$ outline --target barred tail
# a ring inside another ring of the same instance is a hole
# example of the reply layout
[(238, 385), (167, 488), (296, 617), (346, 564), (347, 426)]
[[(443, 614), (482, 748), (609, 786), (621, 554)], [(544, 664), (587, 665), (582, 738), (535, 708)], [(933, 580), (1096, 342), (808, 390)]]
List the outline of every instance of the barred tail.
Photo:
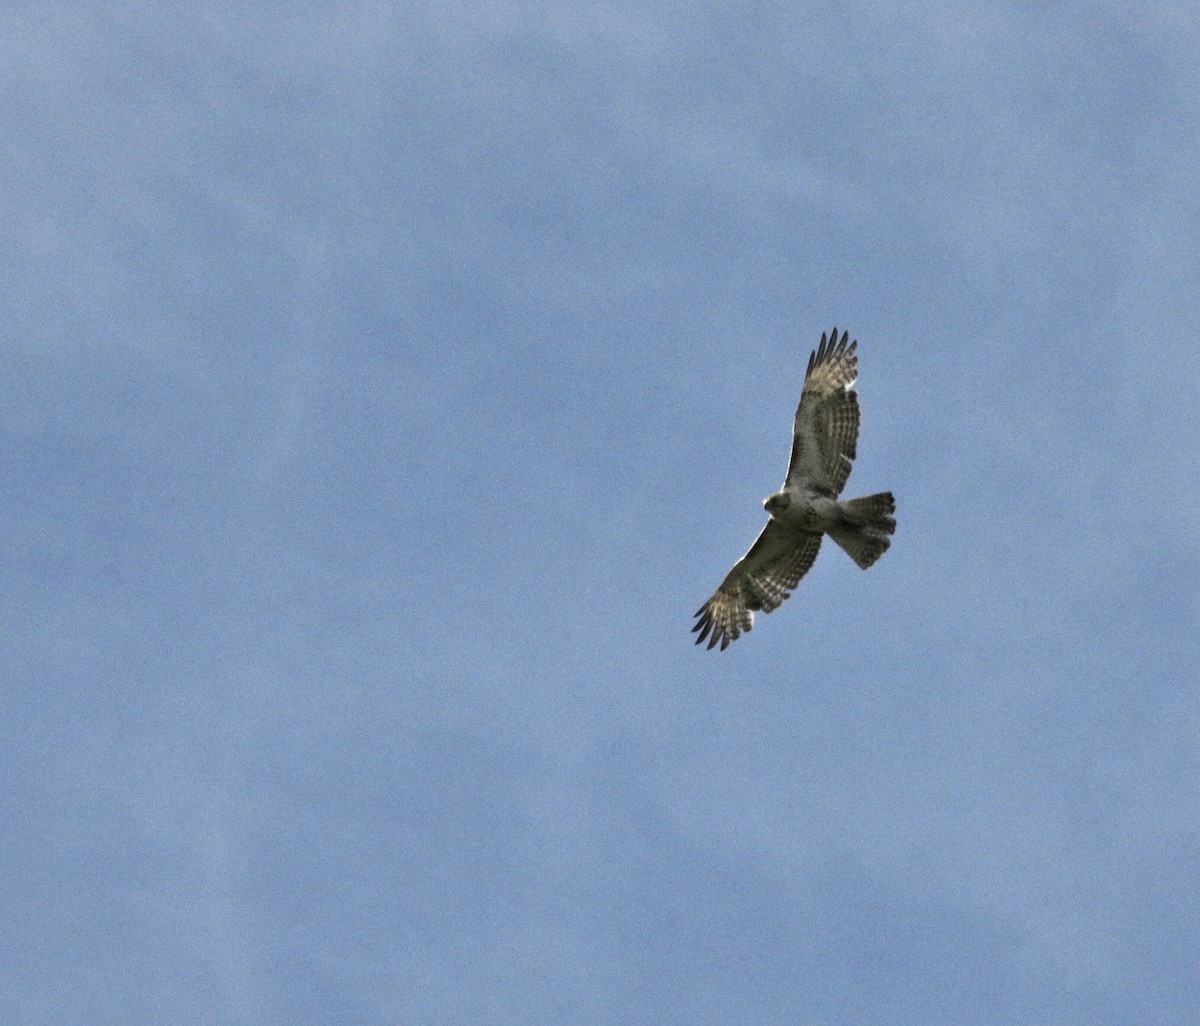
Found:
[(828, 531), (829, 536), (863, 569), (870, 567), (890, 547), (890, 536), (895, 532), (896, 522), (892, 515), (895, 511), (894, 498), (890, 492), (884, 492), (839, 503), (845, 522)]

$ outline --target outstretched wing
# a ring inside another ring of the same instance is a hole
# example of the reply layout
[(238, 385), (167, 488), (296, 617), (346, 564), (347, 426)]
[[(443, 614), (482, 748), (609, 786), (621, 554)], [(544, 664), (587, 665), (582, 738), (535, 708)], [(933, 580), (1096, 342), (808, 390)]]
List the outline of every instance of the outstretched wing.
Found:
[(805, 382), (794, 422), (793, 443), (785, 487), (802, 485), (836, 497), (843, 489), (855, 458), (860, 416), (856, 392), (851, 388), (857, 377), (856, 339), (847, 345), (848, 332), (843, 332), (839, 339), (836, 326), (829, 338), (823, 333), (818, 349), (810, 355)]
[(695, 615), (699, 618), (692, 631), (698, 631), (697, 645), (709, 637), (707, 648), (719, 644), (722, 651), (744, 631), (751, 630), (755, 609), (770, 613), (781, 604), (812, 565), (820, 547), (822, 534), (794, 530), (772, 519), (766, 525), (750, 549), (733, 567), (717, 590)]

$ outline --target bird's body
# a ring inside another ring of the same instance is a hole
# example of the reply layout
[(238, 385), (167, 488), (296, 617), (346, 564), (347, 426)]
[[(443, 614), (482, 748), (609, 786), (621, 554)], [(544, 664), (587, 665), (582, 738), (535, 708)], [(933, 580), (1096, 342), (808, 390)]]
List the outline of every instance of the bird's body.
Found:
[(788, 529), (826, 532), (843, 521), (840, 505), (836, 499), (805, 486), (793, 486), (768, 497), (764, 502), (764, 507), (772, 519)]
[(851, 500), (838, 501), (855, 457), (860, 418), (857, 395), (852, 389), (857, 373), (856, 341), (849, 343), (846, 331), (838, 338), (836, 327), (829, 338), (823, 334), (818, 349), (811, 354), (802, 394), (794, 421), (791, 459), (783, 487), (763, 501), (770, 519), (751, 549), (734, 566), (715, 593), (696, 614), (697, 645), (708, 638), (709, 649), (719, 644), (722, 650), (753, 626), (753, 611), (771, 612), (784, 601), (815, 560), (823, 536), (827, 534), (862, 568), (870, 567), (888, 547), (895, 528), (894, 501), (890, 491)]

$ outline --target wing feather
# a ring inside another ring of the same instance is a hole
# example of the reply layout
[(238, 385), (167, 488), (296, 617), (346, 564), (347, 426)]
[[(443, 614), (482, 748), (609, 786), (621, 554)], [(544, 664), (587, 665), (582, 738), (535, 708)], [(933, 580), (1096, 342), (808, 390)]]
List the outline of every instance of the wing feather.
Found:
[(733, 567), (717, 590), (695, 615), (698, 619), (692, 630), (699, 633), (695, 644), (707, 641), (709, 650), (719, 643), (721, 651), (752, 627), (754, 610), (770, 613), (782, 603), (813, 564), (821, 544), (822, 534), (793, 530), (772, 519), (766, 525), (750, 549)]
[(860, 423), (860, 412), (856, 393), (852, 387), (857, 377), (857, 340), (848, 342), (848, 332), (843, 332), (840, 338), (835, 327), (830, 335), (822, 334), (819, 346), (810, 356), (803, 390), (794, 421), (793, 443), (785, 487), (802, 485), (837, 497), (844, 487), (855, 457)]

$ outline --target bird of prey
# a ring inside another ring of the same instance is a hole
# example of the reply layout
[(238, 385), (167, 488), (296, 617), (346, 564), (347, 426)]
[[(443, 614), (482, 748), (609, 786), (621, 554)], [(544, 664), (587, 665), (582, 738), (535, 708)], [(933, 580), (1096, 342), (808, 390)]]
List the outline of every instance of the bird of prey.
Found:
[(790, 463), (782, 489), (763, 500), (770, 519), (748, 552), (735, 564), (716, 591), (696, 614), (697, 645), (708, 639), (709, 650), (719, 643), (721, 651), (752, 627), (754, 611), (772, 612), (783, 602), (812, 565), (826, 533), (863, 569), (870, 567), (887, 550), (896, 527), (894, 498), (889, 491), (844, 501), (837, 500), (850, 473), (860, 426), (860, 411), (853, 385), (857, 377), (857, 340), (847, 343), (848, 331), (839, 336), (835, 326), (830, 336), (822, 335), (818, 348), (810, 355), (801, 398), (795, 415)]

